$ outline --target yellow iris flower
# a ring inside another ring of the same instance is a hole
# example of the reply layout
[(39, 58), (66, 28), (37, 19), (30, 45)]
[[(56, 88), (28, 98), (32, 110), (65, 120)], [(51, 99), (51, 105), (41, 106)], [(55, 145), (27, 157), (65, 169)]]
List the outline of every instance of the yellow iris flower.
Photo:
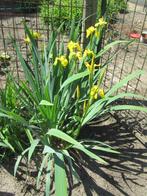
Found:
[(72, 51), (73, 53), (73, 51), (75, 47), (75, 43), (72, 41), (70, 41), (67, 46), (67, 47), (71, 53)]
[(97, 99), (98, 97), (98, 95), (102, 98), (106, 97), (105, 96), (104, 90), (102, 89), (98, 89), (100, 88), (96, 85), (95, 85), (91, 88), (90, 93), (90, 98), (93, 99)]
[(79, 43), (71, 41), (70, 41), (67, 46), (67, 48), (68, 48), (70, 52), (69, 57), (69, 59), (75, 58), (76, 61), (77, 59), (80, 60), (82, 59), (82, 49)]
[(31, 42), (29, 37), (27, 36), (28, 37), (24, 38), (24, 42), (27, 44), (29, 44)]
[(81, 52), (82, 50), (82, 49), (79, 43), (75, 43), (76, 49)]
[(81, 52), (77, 52), (76, 55), (76, 56), (78, 59), (79, 60), (83, 59), (82, 58), (82, 53)]
[(100, 36), (100, 31), (96, 30), (95, 33), (95, 35), (98, 39)]
[(98, 95), (99, 89), (97, 85), (95, 85), (91, 88), (90, 93), (90, 98), (93, 99), (97, 99), (98, 97)]
[(107, 23), (104, 19), (103, 17), (99, 19), (98, 23), (95, 24), (95, 26), (96, 28), (100, 26), (105, 26)]
[(36, 31), (32, 32), (32, 35), (34, 39), (38, 39), (41, 38), (41, 34), (38, 32), (34, 32)]
[[(41, 36), (42, 35), (38, 32), (32, 31), (31, 33), (33, 38), (36, 40), (40, 38)], [(31, 41), (28, 35), (24, 38), (24, 42), (27, 44), (29, 44)]]
[(91, 64), (87, 62), (85, 62), (85, 65), (90, 72), (94, 71), (95, 68), (98, 68), (102, 65), (100, 64), (94, 64), (94, 66), (91, 62)]
[(80, 52), (75, 53), (77, 52), (71, 52), (69, 56), (69, 60), (70, 59), (74, 58), (80, 60), (82, 59), (82, 53)]
[(85, 62), (85, 65), (89, 71), (90, 72), (94, 71), (93, 70), (93, 65), (87, 62)]
[(64, 68), (68, 65), (68, 61), (64, 55), (63, 55), (59, 57), (56, 57), (55, 62), (54, 64), (57, 65), (59, 61)]
[(70, 52), (75, 52), (80, 51), (81, 53), (82, 50), (80, 45), (78, 45), (80, 44), (76, 42), (76, 43), (72, 41), (70, 41), (67, 46), (67, 48), (68, 48)]
[(86, 49), (84, 52), (84, 57), (90, 56), (94, 57), (95, 55), (93, 51), (89, 49)]
[(96, 30), (94, 26), (89, 27), (86, 31), (86, 36), (87, 38), (95, 32)]
[(99, 89), (98, 93), (101, 98), (104, 98), (105, 96), (104, 90), (103, 89)]

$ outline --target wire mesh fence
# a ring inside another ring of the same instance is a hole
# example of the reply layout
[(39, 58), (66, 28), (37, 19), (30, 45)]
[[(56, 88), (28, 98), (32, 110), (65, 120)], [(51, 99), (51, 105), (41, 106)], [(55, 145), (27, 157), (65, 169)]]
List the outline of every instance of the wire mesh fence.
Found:
[[(144, 39), (142, 41), (142, 36), (143, 32), (146, 32), (147, 28), (147, 16), (146, 1), (130, 0), (126, 1), (127, 5), (126, 11), (118, 14), (116, 18), (113, 17), (111, 18), (114, 22), (110, 24), (108, 32), (109, 35), (107, 39), (113, 40), (116, 39), (132, 39), (131, 36), (133, 34), (141, 36), (132, 44), (125, 48), (120, 45), (112, 50), (111, 48), (110, 55), (113, 51), (113, 50), (117, 52), (117, 55), (113, 59), (107, 71), (105, 83), (106, 83), (106, 86), (112, 86), (118, 82), (122, 79), (127, 75), (138, 69), (143, 69), (146, 73), (147, 69), (147, 46)], [(129, 126), (132, 126), (132, 129), (138, 128), (141, 130), (145, 129), (146, 125), (146, 115), (131, 111), (131, 112), (119, 114), (123, 122), (125, 118), (125, 123), (129, 124)], [(147, 95), (147, 83), (146, 74), (145, 75), (135, 80), (131, 81), (124, 86), (123, 91), (134, 92), (138, 94), (141, 94), (146, 97)], [(146, 101), (134, 100), (136, 103), (146, 105)]]
[(4, 83), (5, 79), (5, 70), (9, 69), (14, 70), (14, 75), (21, 76), (22, 71), (19, 65), (18, 61), (17, 56), (12, 46), (12, 42), (10, 36), (19, 42), (21, 49), (24, 53), (24, 55), (28, 56), (28, 46), (24, 43), (25, 33), (23, 23), (24, 21), (29, 25), (32, 30), (39, 32), (43, 35), (40, 41), (41, 45), (41, 41), (45, 41), (49, 40), (52, 28), (57, 30), (64, 21), (64, 25), (62, 31), (58, 37), (58, 41), (59, 45), (63, 40), (66, 45), (68, 38), (72, 17), (77, 21), (82, 19), (83, 8), (84, 6), (83, 1), (72, 0), (58, 1), (60, 0), (53, 1), (49, 0), (39, 1), (27, 1), (29, 0), (23, 1), (17, 0), (13, 1), (9, 0), (6, 0), (0, 3), (0, 52), (7, 52), (11, 57), (11, 61), (10, 66), (5, 68), (1, 66), (1, 75), (0, 79), (1, 83), (1, 87)]
[[(147, 26), (147, 13), (144, 8), (145, 4), (144, 3), (140, 4), (140, 1), (128, 1), (128, 4), (127, 13), (119, 14), (116, 23), (111, 26), (112, 30), (112, 35), (117, 37), (117, 39), (126, 39), (130, 37), (131, 33), (138, 33), (141, 35), (144, 30), (146, 30)], [(139, 39), (138, 38), (138, 42), (136, 42), (132, 45), (126, 48), (128, 49), (123, 50), (117, 55), (116, 56), (113, 63), (114, 63), (114, 68), (113, 66), (112, 72), (111, 85), (124, 77), (124, 75), (129, 73), (137, 69), (146, 69), (147, 59), (146, 60), (147, 56), (146, 44)], [(137, 82), (130, 83), (127, 85), (125, 90), (128, 90), (129, 86), (133, 88), (131, 89), (135, 92), (139, 91), (145, 95), (146, 93), (146, 82), (145, 78), (139, 79), (135, 81)], [(119, 45), (118, 50), (120, 47)]]
[[(115, 56), (108, 67), (105, 79), (105, 86), (110, 87), (119, 81), (127, 75), (137, 69), (143, 69), (147, 72), (147, 50), (146, 37), (144, 38), (143, 32), (147, 33), (147, 0), (119, 0), (119, 3), (114, 5), (112, 0), (98, 0), (100, 1), (88, 0), (45, 0), (41, 1), (37, 0), (28, 1), (16, 0), (5, 0), (0, 3), (0, 53), (7, 52), (11, 57), (10, 68), (0, 65), (0, 85), (3, 86), (5, 79), (5, 72), (9, 69), (13, 70), (14, 74), (21, 78), (23, 74), (18, 61), (17, 56), (12, 46), (12, 42), (10, 38), (10, 35), (16, 39), (19, 43), (24, 55), (28, 56), (28, 47), (24, 42), (25, 33), (23, 26), (24, 21), (34, 30), (40, 32), (43, 36), (40, 41), (40, 47), (42, 41), (50, 39), (50, 33), (52, 28), (57, 29), (64, 21), (64, 25), (62, 31), (58, 37), (58, 43), (64, 42), (66, 44), (69, 35), (70, 25), (73, 18), (78, 22), (84, 17), (88, 16), (88, 14), (92, 14), (85, 26), (81, 29), (81, 33), (84, 33), (88, 25), (93, 24), (96, 17), (95, 16), (99, 17), (104, 15), (108, 16), (109, 24), (102, 42), (103, 44), (114, 41), (112, 40), (124, 39), (128, 40), (132, 34), (138, 34), (141, 36), (134, 43), (126, 47), (120, 45), (111, 49), (103, 58), (103, 60), (108, 58), (110, 55), (115, 54)], [(123, 88), (123, 91), (129, 91), (139, 93), (146, 97), (147, 93), (147, 77), (145, 75), (129, 83)]]

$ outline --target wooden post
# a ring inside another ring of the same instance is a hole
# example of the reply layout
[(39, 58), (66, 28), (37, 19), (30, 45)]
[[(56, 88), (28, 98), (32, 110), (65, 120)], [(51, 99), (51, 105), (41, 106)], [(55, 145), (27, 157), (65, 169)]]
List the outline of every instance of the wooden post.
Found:
[(107, 0), (102, 0), (101, 5), (101, 17), (105, 15), (106, 11), (107, 4)]
[[(102, 0), (101, 5), (101, 13), (100, 17), (104, 17), (106, 13), (107, 4), (107, 0)], [(97, 48), (97, 53), (101, 50), (102, 42), (103, 36), (102, 38), (103, 34), (104, 31), (103, 31), (99, 42)], [(99, 58), (98, 61), (97, 63), (99, 63)]]
[(144, 5), (144, 11), (146, 11), (147, 13), (147, 0), (145, 0)]
[(83, 48), (85, 48), (87, 44), (88, 40), (86, 38), (86, 29), (91, 26), (95, 24), (97, 16), (98, 4), (98, 0), (84, 0), (83, 16), (82, 29), (82, 36), (81, 40), (83, 45)]

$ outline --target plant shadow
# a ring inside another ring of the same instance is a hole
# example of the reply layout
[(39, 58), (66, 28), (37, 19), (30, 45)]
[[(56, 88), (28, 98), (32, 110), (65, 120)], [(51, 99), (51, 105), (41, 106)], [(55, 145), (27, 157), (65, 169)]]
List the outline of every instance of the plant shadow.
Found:
[[(130, 181), (135, 186), (139, 187), (143, 187), (145, 185), (141, 182), (138, 183), (137, 179), (139, 175), (143, 173), (146, 175), (145, 168), (147, 172), (147, 151), (145, 147), (138, 141), (136, 146), (137, 139), (133, 133), (136, 123), (139, 127), (140, 122), (135, 119), (128, 123), (117, 115), (115, 116), (109, 115), (104, 119), (99, 119), (86, 126), (81, 130), (81, 134), (79, 139), (92, 139), (103, 142), (118, 150), (121, 154), (113, 154), (95, 151), (93, 151), (106, 160), (109, 164), (108, 166), (104, 166), (89, 158), (83, 154), (81, 156), (81, 161), (77, 159), (78, 166), (75, 167), (81, 179), (82, 183), (75, 183), (72, 190), (69, 195), (73, 195), (74, 191), (78, 189), (82, 185), (87, 196), (93, 196), (94, 191), (97, 195), (110, 196), (116, 195), (113, 191), (109, 190), (106, 185), (107, 184), (116, 190), (122, 195), (129, 196), (128, 191), (133, 189), (130, 185)], [(8, 160), (2, 165), (7, 171), (13, 175), (14, 170), (15, 156), (12, 160), (10, 157), (11, 163), (10, 165)], [(26, 164), (22, 162), (19, 170), (18, 179), (21, 181), (25, 182), (26, 180), (22, 174), (26, 173)], [(34, 182), (32, 184), (28, 181), (24, 189), (26, 190), (24, 196), (33, 189), (37, 195), (38, 190), (36, 190)], [(36, 178), (37, 174), (34, 168), (30, 174), (31, 177)], [(117, 172), (118, 178), (114, 177)], [(104, 184), (100, 182), (104, 180)]]
[[(80, 139), (92, 139), (100, 141), (110, 145), (111, 146), (116, 149), (121, 153), (119, 154), (113, 154), (93, 151), (106, 160), (109, 164), (108, 166), (104, 166), (89, 158), (82, 154), (82, 160), (84, 160), (80, 166), (81, 167), (77, 167), (77, 170), (82, 182), (86, 195), (92, 196), (94, 192), (98, 195), (110, 196), (118, 194), (123, 194), (121, 195), (129, 196), (130, 191), (133, 191), (134, 186), (139, 187), (145, 187), (145, 181), (138, 181), (139, 175), (143, 174), (147, 175), (147, 151), (145, 147), (138, 141), (133, 133), (136, 123), (136, 119), (132, 120), (132, 123), (128, 124), (123, 121), (121, 123), (121, 117), (115, 116), (115, 119), (109, 119), (106, 124), (106, 120), (98, 125), (98, 122), (85, 127), (81, 132)], [(73, 191), (78, 187), (75, 184)], [(109, 189), (106, 188), (109, 183)], [(112, 191), (114, 188), (117, 192)]]
[(1, 192), (0, 190), (0, 196), (16, 196), (14, 194), (6, 192)]

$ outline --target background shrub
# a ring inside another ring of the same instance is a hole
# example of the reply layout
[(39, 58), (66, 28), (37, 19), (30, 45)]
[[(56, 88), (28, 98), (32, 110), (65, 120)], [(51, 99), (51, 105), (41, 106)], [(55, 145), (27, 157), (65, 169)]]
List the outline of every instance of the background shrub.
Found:
[(68, 0), (62, 0), (60, 3), (60, 0), (53, 0), (55, 1), (49, 0), (43, 0), (43, 1), (40, 8), (40, 12), (41, 18), (42, 18), (44, 23), (48, 25), (51, 23), (55, 24), (54, 25), (54, 27), (58, 28), (63, 22), (65, 23), (64, 26), (64, 30), (67, 29), (69, 29), (69, 25), (71, 24), (72, 17), (73, 18), (77, 21), (81, 19), (82, 17), (82, 1), (80, 0), (81, 1), (76, 0), (72, 0), (70, 4), (70, 1)]
[(118, 13), (125, 12), (127, 11), (127, 4), (125, 0), (111, 0), (107, 3), (109, 4), (107, 11), (107, 17), (111, 18), (112, 20), (114, 18), (115, 19)]
[[(62, 30), (68, 30), (69, 28), (70, 23), (73, 17), (76, 21), (78, 21), (82, 19), (82, 12), (83, 0), (71, 0), (73, 1), (67, 0), (44, 0), (43, 1), (40, 7), (40, 15), (43, 20), (43, 23), (47, 25), (48, 25), (51, 23), (53, 23), (54, 27), (57, 28), (64, 22), (64, 29)], [(125, 0), (108, 0), (107, 3), (108, 4), (107, 9), (107, 18), (112, 20), (113, 17), (115, 19), (118, 13), (126, 11), (127, 7), (127, 4)], [(101, 13), (101, 5), (102, 1), (99, 1), (98, 4), (98, 17), (100, 17)]]

